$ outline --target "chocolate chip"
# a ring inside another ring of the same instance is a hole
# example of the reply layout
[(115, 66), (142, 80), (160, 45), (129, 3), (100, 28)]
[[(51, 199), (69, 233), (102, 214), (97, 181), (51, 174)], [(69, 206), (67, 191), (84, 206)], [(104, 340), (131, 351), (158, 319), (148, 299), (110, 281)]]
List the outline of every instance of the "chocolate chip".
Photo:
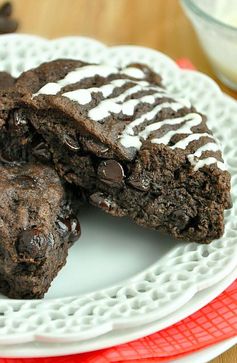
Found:
[(67, 218), (58, 218), (57, 223), (57, 224), (62, 235), (64, 239), (70, 242), (74, 242), (79, 238), (81, 234), (81, 230), (80, 225), (78, 218), (74, 216), (71, 216)]
[(8, 33), (12, 33), (16, 31), (18, 26), (18, 22), (16, 20), (5, 17), (0, 17), (0, 33), (3, 34)]
[(77, 141), (71, 137), (67, 135), (65, 135), (64, 138), (64, 142), (69, 148), (70, 149), (76, 151), (80, 149), (80, 147)]
[(0, 17), (7, 17), (11, 16), (12, 12), (12, 4), (9, 2), (5, 2), (0, 8)]
[(112, 186), (118, 186), (122, 185), (122, 182), (125, 175), (124, 172), (123, 168), (121, 164), (115, 160), (108, 160), (106, 161), (102, 161), (99, 165), (97, 172), (97, 174), (101, 181)]
[(188, 224), (190, 219), (188, 215), (184, 211), (180, 209), (181, 210), (177, 210), (172, 213), (171, 220), (179, 230), (184, 230), (187, 225)]
[(134, 188), (144, 192), (149, 190), (150, 186), (150, 180), (149, 180), (146, 178), (145, 177), (137, 178), (131, 176), (128, 180), (128, 184), (129, 184), (134, 187)]
[(33, 229), (23, 230), (19, 236), (18, 241), (16, 247), (18, 253), (21, 258), (32, 259), (40, 259), (44, 257), (48, 248), (53, 242), (53, 238), (52, 236), (48, 236), (46, 237), (40, 230), (36, 228), (31, 228)]

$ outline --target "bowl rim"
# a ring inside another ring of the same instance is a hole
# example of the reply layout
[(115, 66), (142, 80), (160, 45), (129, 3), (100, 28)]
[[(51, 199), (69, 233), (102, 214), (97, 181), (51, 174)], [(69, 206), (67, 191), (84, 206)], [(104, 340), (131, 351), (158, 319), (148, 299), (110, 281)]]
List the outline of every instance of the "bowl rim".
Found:
[(183, 5), (185, 7), (190, 10), (198, 16), (218, 26), (226, 29), (230, 31), (235, 32), (237, 33), (237, 27), (230, 25), (227, 24), (212, 16), (200, 8), (197, 4), (197, 3), (192, 0), (181, 0), (181, 2)]

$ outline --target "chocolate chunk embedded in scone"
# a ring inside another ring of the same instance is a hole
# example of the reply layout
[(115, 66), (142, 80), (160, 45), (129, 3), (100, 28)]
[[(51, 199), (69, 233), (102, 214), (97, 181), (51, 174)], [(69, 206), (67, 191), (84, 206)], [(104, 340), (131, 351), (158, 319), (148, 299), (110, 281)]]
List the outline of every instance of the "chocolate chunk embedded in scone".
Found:
[(206, 243), (221, 236), (224, 230), (223, 214), (225, 209), (230, 208), (230, 176), (226, 169), (219, 147), (206, 123), (206, 117), (201, 114), (186, 100), (181, 100), (168, 93), (162, 85), (160, 77), (147, 66), (135, 64), (122, 68), (105, 65), (88, 64), (83, 62), (70, 60), (57, 60), (43, 65), (22, 75), (16, 82), (16, 88), (24, 90), (25, 96), (17, 105), (25, 114), (35, 132), (43, 138), (50, 151), (55, 167), (61, 176), (71, 183), (85, 189), (89, 200), (107, 212), (117, 216), (126, 215), (139, 224), (146, 227), (164, 231), (179, 239)]
[(115, 160), (103, 160), (99, 165), (97, 170), (97, 174), (98, 178), (106, 184), (107, 184), (111, 186), (121, 186), (125, 175), (124, 172), (122, 165), (117, 161)]
[(77, 210), (73, 204), (71, 192), (64, 187), (55, 171), (50, 167), (39, 164), (26, 164), (18, 166), (6, 166), (0, 165), (0, 292), (12, 298), (23, 298), (27, 299), (42, 298), (49, 288), (52, 281), (65, 263), (69, 248), (80, 235), (80, 226), (76, 214)]

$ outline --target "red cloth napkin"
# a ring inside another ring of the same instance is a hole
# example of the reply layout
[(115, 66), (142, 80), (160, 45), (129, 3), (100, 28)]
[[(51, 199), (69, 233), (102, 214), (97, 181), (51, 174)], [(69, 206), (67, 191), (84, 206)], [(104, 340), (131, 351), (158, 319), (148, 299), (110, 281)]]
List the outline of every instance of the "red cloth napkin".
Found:
[[(115, 362), (126, 363), (150, 363), (167, 362), (171, 360), (176, 359), (227, 339), (237, 336), (237, 279), (230, 287), (210, 303), (200, 310), (189, 317), (164, 330), (138, 340), (111, 348), (93, 352), (62, 357), (48, 358), (16, 359), (0, 358), (0, 363), (111, 363)], [(184, 58), (177, 62), (181, 68), (195, 69), (189, 60)]]
[(185, 58), (181, 58), (176, 61), (176, 62), (179, 66), (180, 68), (185, 69), (194, 70), (196, 69), (189, 59)]

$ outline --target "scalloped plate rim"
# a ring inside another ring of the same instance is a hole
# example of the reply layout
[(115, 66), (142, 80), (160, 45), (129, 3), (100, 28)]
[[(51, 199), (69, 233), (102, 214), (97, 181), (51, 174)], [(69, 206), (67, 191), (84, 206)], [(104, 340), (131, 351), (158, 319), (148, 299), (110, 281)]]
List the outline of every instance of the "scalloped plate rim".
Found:
[[(131, 332), (124, 337), (122, 336), (117, 336), (116, 339), (110, 337), (108, 333), (98, 337), (103, 342), (100, 341), (95, 344), (93, 340), (85, 342), (56, 342), (51, 348), (47, 347), (47, 352), (42, 351), (43, 347), (38, 346), (34, 347), (35, 342), (29, 342), (31, 347), (24, 349), (24, 355), (22, 355), (21, 350), (16, 351), (19, 345), (20, 344), (14, 344), (14, 355), (10, 350), (13, 346), (8, 343), (4, 350), (4, 354), (1, 350), (1, 344), (0, 347), (0, 353), (2, 357), (12, 358), (45, 357), (84, 353), (96, 350), (109, 348), (115, 345), (125, 344), (126, 343), (154, 333), (161, 330), (165, 329), (169, 326), (174, 324), (197, 311), (197, 306), (193, 309), (193, 303), (198, 305), (200, 309), (207, 304), (207, 297), (200, 300), (199, 296), (199, 303), (195, 302), (196, 298), (195, 297), (187, 303), (189, 304), (188, 315), (180, 313), (179, 309), (174, 313), (175, 317), (168, 317), (170, 323), (160, 324), (159, 320), (153, 322), (152, 327), (148, 327), (145, 325), (139, 327), (139, 333), (135, 332)], [(212, 288), (216, 291), (211, 294), (213, 299), (218, 295), (237, 278), (237, 269), (231, 273), (232, 276), (226, 278)], [(63, 343), (63, 350), (58, 351), (57, 344), (60, 344)], [(43, 339), (38, 342), (41, 344), (48, 343), (50, 342)], [(79, 343), (75, 348), (70, 345), (76, 343)], [(189, 308), (191, 304), (192, 308)], [(218, 286), (221, 285), (221, 288)]]

